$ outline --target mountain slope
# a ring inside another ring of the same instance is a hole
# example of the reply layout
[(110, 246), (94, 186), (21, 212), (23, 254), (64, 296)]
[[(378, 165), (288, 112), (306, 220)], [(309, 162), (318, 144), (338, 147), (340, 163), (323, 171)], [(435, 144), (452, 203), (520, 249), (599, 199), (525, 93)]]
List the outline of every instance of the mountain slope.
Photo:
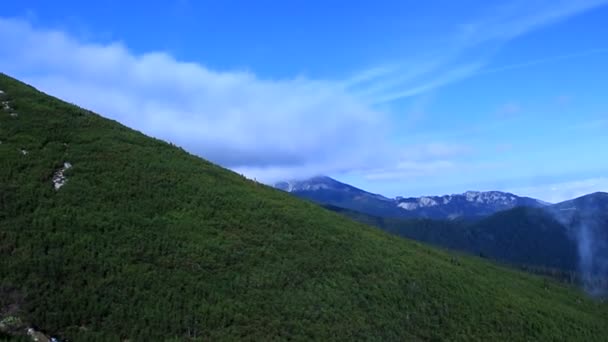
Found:
[(571, 271), (576, 271), (578, 266), (577, 260), (578, 258), (576, 242), (569, 235), (568, 229), (543, 209), (519, 207), (508, 211), (499, 212), (472, 225), (471, 230), (475, 240), (475, 252), (503, 261), (515, 264), (540, 266)]
[(335, 180), (325, 176), (321, 176), (302, 181), (278, 182), (275, 187), (301, 198), (308, 199), (323, 205), (330, 205), (344, 208), (375, 216), (395, 218), (416, 218), (449, 219), (463, 218), (476, 219), (493, 214), (497, 212), (522, 206), (531, 207), (544, 207), (549, 204), (532, 198), (517, 196), (509, 193), (496, 191), (481, 192), (477, 191), (469, 191), (463, 194), (458, 194), (439, 196), (431, 196), (389, 199), (380, 195), (370, 193)]
[(505, 263), (522, 266), (552, 268), (567, 271), (576, 271), (578, 267), (578, 258), (576, 241), (572, 239), (567, 228), (542, 209), (520, 207), (500, 212), (478, 221), (454, 221), (422, 219), (396, 219), (376, 217), (336, 207), (326, 206), (330, 210), (335, 211), (362, 223), (373, 225), (393, 234), (450, 249), (463, 251), (475, 255), (479, 255)]
[(550, 211), (553, 216), (569, 229), (570, 236), (577, 242), (578, 260), (579, 268), (585, 279), (586, 290), (596, 295), (608, 296), (608, 193), (598, 192), (563, 202), (550, 207)]
[(383, 218), (333, 206), (324, 206), (360, 222), (376, 226), (385, 231), (404, 237), (446, 248), (481, 256), (527, 269), (536, 273), (547, 274), (573, 284), (581, 285), (589, 292), (598, 297), (606, 297), (608, 293), (608, 212), (606, 208), (608, 196), (604, 193), (592, 194), (544, 208), (533, 208), (519, 207), (497, 213), (477, 221), (461, 220), (446, 220)]
[[(608, 334), (608, 308), (587, 298), (573, 289), (476, 259), (451, 255), (365, 226), (266, 186), (252, 182), (161, 141), (155, 140), (87, 111), (49, 97), (0, 74), (0, 89), (11, 110), (0, 113), (0, 323), (13, 317), (74, 341), (139, 340), (268, 340), (272, 339), (325, 340), (383, 339), (390, 340), (600, 340)], [(55, 187), (59, 178), (64, 186)]]
[(576, 220), (592, 221), (608, 230), (608, 193), (601, 192), (597, 192), (570, 200), (558, 203), (549, 207), (552, 214), (556, 217), (565, 222), (570, 222)]

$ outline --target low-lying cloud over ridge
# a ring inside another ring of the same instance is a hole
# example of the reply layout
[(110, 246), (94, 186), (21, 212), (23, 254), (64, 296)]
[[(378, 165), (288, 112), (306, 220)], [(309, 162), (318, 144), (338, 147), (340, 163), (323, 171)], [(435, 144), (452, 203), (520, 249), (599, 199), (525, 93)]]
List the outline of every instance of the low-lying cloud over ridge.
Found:
[(136, 55), (120, 43), (101, 44), (83, 43), (63, 32), (36, 29), (24, 21), (12, 19), (0, 19), (0, 61), (7, 73), (17, 76), (51, 94), (92, 109), (133, 128), (180, 145), (193, 152), (224, 166), (245, 172), (252, 176), (276, 178), (291, 177), (300, 170), (305, 173), (329, 172), (362, 166), (375, 159), (386, 135), (386, 116), (352, 95), (340, 82), (308, 79), (303, 77), (283, 80), (264, 80), (247, 71), (217, 72), (196, 63), (181, 62), (166, 53), (158, 52)]
[[(467, 17), (449, 33), (427, 38), (428, 46), (407, 50), (404, 55), (371, 57), (367, 70), (354, 70), (346, 79), (313, 79), (302, 76), (282, 79), (266, 79), (252, 71), (240, 70), (217, 71), (199, 63), (180, 61), (167, 52), (136, 53), (120, 42), (101, 43), (83, 41), (66, 31), (57, 31), (33, 25), (31, 20), (0, 17), (0, 70), (27, 82), (51, 94), (90, 109), (150, 135), (173, 142), (191, 152), (253, 178), (267, 182), (325, 174), (369, 180), (369, 189), (378, 192), (378, 182), (391, 183), (391, 189), (405, 195), (416, 186), (427, 191), (437, 185), (475, 183), (475, 188), (485, 175), (501, 169), (510, 169), (518, 163), (498, 163), (482, 148), (486, 141), (468, 138), (475, 136), (487, 138), (488, 122), (472, 122), (467, 126), (441, 131), (429, 124), (462, 114), (453, 109), (439, 115), (426, 110), (437, 89), (474, 76), (534, 66), (553, 61), (603, 53), (607, 49), (596, 49), (487, 68), (492, 56), (511, 40), (543, 27), (606, 4), (608, 0), (554, 1), (542, 0), (533, 2), (514, 0), (504, 4), (492, 5), (474, 18)], [(516, 101), (491, 117), (511, 118), (520, 115), (521, 108)], [(403, 113), (403, 105), (407, 97), (414, 101), (412, 113)], [(502, 152), (514, 149), (510, 140), (504, 140), (496, 150)], [(600, 120), (587, 128), (603, 128)], [(497, 130), (503, 124), (499, 122), (490, 124)], [(428, 131), (419, 131), (426, 124)], [(485, 182), (497, 182), (484, 177)]]

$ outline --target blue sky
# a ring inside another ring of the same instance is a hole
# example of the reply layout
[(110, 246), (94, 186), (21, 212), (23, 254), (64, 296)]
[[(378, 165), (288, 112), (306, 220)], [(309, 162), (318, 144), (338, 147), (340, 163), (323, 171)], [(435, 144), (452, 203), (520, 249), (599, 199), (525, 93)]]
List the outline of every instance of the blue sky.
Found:
[(457, 193), (469, 190), (505, 190), (554, 202), (594, 191), (608, 191), (608, 160), (604, 151), (608, 146), (608, 40), (608, 1), (409, 1), (190, 1), (53, 1), (7, 2), (0, 10), (0, 70), (23, 80), (51, 94), (86, 107), (146, 133), (178, 144), (190, 151), (253, 178), (268, 182), (324, 174), (386, 196), (408, 196)]

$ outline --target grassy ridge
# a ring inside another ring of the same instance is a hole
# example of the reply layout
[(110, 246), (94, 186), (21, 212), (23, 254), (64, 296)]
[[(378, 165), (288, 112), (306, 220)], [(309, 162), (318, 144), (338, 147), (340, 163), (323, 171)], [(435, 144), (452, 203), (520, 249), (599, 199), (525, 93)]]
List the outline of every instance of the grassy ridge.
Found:
[[(537, 277), (506, 269), (478, 259), (454, 256), (420, 244), (389, 235), (237, 175), (161, 141), (155, 140), (87, 111), (49, 97), (0, 74), (0, 89), (18, 116), (0, 113), (0, 314), (17, 316), (44, 329), (75, 340), (224, 340), (315, 339), (458, 340), (600, 340), (608, 336), (608, 307), (585, 298), (581, 293)], [(66, 162), (71, 162), (65, 187), (54, 191), (51, 176)]]

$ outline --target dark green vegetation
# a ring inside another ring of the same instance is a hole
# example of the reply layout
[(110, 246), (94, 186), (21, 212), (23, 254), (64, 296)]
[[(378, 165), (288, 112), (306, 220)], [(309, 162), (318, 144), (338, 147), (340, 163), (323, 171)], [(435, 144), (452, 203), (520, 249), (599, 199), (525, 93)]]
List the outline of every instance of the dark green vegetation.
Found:
[[(481, 259), (457, 256), (391, 235), (244, 178), (187, 153), (167, 143), (153, 139), (87, 111), (47, 96), (0, 74), (0, 88), (18, 117), (0, 111), (0, 310), (1, 320), (9, 315), (74, 341), (103, 341), (125, 339), (136, 341), (184, 340), (359, 339), (408, 340), (572, 340), (598, 341), (608, 336), (608, 308), (572, 288), (520, 272), (504, 268)], [(51, 179), (66, 161), (73, 165), (65, 172), (68, 182), (56, 192)]]
[(498, 213), (477, 221), (459, 220), (447, 221), (424, 219), (399, 219), (375, 217), (352, 211), (326, 205), (326, 208), (343, 214), (357, 221), (376, 226), (390, 233), (450, 249), (459, 250), (507, 263), (519, 265), (538, 266), (573, 271), (577, 269), (577, 247), (575, 241), (570, 237), (567, 229), (550, 215), (542, 209), (520, 207)]
[[(608, 224), (607, 213), (602, 206), (608, 202), (608, 194), (599, 193), (589, 195), (544, 209), (520, 207), (500, 212), (480, 220), (455, 220), (405, 219), (377, 217), (338, 207), (326, 205), (325, 208), (342, 214), (359, 222), (375, 226), (393, 234), (442, 247), (488, 258), (535, 273), (547, 275), (565, 282), (582, 286), (593, 284), (596, 294), (603, 296), (608, 288)], [(580, 237), (583, 228), (587, 231), (589, 243), (589, 268), (582, 267)], [(578, 203), (575, 209), (573, 203)]]

